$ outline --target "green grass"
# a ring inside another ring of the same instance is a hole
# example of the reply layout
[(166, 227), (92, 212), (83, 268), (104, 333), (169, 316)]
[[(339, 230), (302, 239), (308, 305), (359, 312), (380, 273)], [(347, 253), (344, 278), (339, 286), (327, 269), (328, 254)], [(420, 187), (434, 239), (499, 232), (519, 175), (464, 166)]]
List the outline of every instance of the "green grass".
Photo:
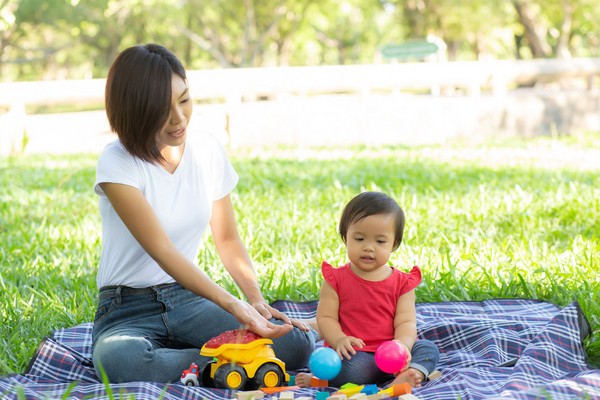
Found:
[[(321, 280), (319, 266), (323, 258), (335, 264), (345, 262), (345, 250), (336, 231), (340, 210), (351, 197), (363, 190), (382, 190), (396, 198), (408, 215), (404, 242), (392, 258), (392, 263), (399, 266), (421, 265), (425, 281), (417, 290), (418, 301), (471, 300), (520, 297), (547, 300), (562, 306), (578, 299), (595, 332), (585, 343), (591, 361), (600, 365), (600, 235), (600, 179), (599, 142), (593, 135), (583, 140), (553, 138), (528, 142), (507, 142), (486, 146), (353, 148), (333, 149), (302, 149), (286, 148), (257, 152), (230, 149), (231, 159), (242, 178), (233, 196), (241, 233), (255, 262), (267, 299), (316, 300)], [(53, 156), (37, 155), (13, 158), (0, 158), (0, 361), (0, 375), (23, 372), (39, 342), (53, 330), (92, 320), (95, 304), (95, 273), (100, 251), (100, 221), (93, 189), (96, 155)], [(216, 281), (233, 291), (237, 289), (223, 271), (210, 241), (205, 242), (199, 252), (199, 262)]]

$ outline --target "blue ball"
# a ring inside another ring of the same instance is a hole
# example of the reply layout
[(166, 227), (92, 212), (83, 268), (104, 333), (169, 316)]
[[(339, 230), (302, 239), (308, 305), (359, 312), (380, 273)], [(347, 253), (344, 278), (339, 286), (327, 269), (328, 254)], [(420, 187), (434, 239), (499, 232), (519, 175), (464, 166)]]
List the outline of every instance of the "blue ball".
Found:
[(340, 372), (342, 365), (340, 357), (335, 350), (327, 347), (322, 347), (315, 350), (311, 355), (309, 359), (309, 367), (314, 376), (320, 379), (327, 380), (335, 378)]

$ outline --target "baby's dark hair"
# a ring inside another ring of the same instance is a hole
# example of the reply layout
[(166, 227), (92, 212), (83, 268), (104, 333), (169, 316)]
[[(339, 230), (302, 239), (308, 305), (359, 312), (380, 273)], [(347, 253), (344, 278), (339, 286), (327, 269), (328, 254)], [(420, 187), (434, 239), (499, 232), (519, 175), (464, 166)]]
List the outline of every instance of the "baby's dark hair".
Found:
[(395, 233), (394, 237), (393, 250), (397, 249), (402, 241), (405, 222), (405, 215), (403, 211), (396, 201), (384, 193), (378, 192), (363, 192), (348, 202), (343, 211), (339, 225), (339, 232), (345, 244), (346, 243), (348, 227), (352, 224), (358, 222), (371, 215), (388, 214), (393, 214), (395, 217)]

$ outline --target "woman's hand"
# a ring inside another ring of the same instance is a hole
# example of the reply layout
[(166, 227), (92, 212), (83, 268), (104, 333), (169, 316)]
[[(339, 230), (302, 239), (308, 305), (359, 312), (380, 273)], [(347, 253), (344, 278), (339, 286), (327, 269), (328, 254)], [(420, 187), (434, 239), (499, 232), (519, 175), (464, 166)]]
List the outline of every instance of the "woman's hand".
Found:
[(278, 325), (271, 322), (262, 315), (252, 306), (245, 301), (237, 300), (232, 309), (232, 313), (241, 324), (247, 329), (263, 337), (272, 338), (277, 338), (284, 335), (293, 329), (292, 323), (285, 323), (282, 325)]
[(274, 308), (264, 301), (260, 301), (252, 304), (252, 305), (262, 316), (268, 320), (272, 318), (283, 321), (286, 324), (290, 324), (296, 327), (305, 332), (307, 332), (311, 329), (302, 321), (297, 319), (293, 319), (289, 318), (286, 314)]
[(352, 355), (356, 354), (355, 347), (361, 348), (365, 346), (363, 340), (352, 336), (344, 336), (337, 340), (333, 346), (334, 350), (343, 358), (350, 359)]

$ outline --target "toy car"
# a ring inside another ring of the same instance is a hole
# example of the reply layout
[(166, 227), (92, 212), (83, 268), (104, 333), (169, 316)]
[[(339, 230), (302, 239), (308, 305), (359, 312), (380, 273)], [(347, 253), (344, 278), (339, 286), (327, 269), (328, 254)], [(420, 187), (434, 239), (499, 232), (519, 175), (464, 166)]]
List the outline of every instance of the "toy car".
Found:
[(194, 363), (191, 363), (189, 368), (183, 371), (180, 380), (184, 385), (189, 386), (199, 386), (198, 376), (199, 374), (199, 370), (198, 366)]
[(285, 369), (285, 363), (278, 359), (270, 345), (273, 341), (267, 338), (263, 338), (248, 330), (240, 329), (225, 332), (205, 343), (200, 352), (204, 356), (213, 357), (213, 361), (204, 365), (201, 371), (191, 372), (202, 379), (202, 384), (207, 387), (214, 387), (237, 390), (244, 389), (255, 389), (263, 387), (271, 388), (272, 387), (281, 386), (290, 379)]

